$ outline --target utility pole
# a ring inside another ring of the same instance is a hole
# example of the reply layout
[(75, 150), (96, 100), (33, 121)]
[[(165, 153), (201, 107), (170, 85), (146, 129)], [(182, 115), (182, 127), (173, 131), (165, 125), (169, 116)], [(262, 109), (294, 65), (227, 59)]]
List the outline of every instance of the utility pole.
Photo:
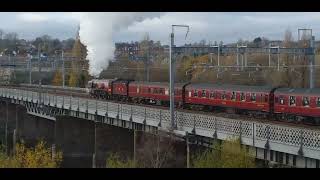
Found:
[(237, 53), (236, 57), (237, 71), (239, 71), (239, 46), (237, 43), (237, 51), (236, 55)]
[(309, 88), (314, 88), (314, 73), (315, 57), (315, 47), (314, 43), (315, 41), (315, 37), (313, 36), (311, 36), (310, 49), (311, 52), (310, 57), (309, 63), (310, 69), (309, 80), (310, 78), (309, 83)]
[(65, 68), (64, 55), (64, 51), (62, 50), (58, 50), (54, 51), (57, 53), (57, 52), (61, 51), (61, 52), (62, 68), (61, 66), (62, 69), (62, 87), (65, 87)]
[(38, 65), (39, 75), (40, 79), (39, 80), (39, 87), (41, 84), (41, 64), (40, 55), (41, 57), (40, 52), (40, 43), (38, 46)]
[(280, 46), (278, 46), (278, 50), (277, 57), (278, 61), (277, 59), (277, 70), (280, 71)]
[[(306, 51), (305, 54), (306, 55), (308, 55), (309, 65), (309, 89), (314, 88), (314, 74), (315, 56), (315, 48), (314, 44), (315, 38), (312, 33), (312, 29), (298, 29), (298, 40), (302, 40), (299, 38), (303, 38), (299, 35), (305, 36), (303, 37), (306, 38), (306, 32), (308, 31), (310, 32), (309, 47), (304, 47)], [(300, 31), (302, 31), (302, 34), (300, 34)], [(306, 41), (307, 39), (302, 39)]]
[(219, 66), (218, 72), (220, 69), (220, 45), (218, 45), (218, 60), (217, 58), (218, 62), (218, 68)]
[(31, 63), (32, 58), (30, 54), (29, 61), (29, 83), (31, 86), (32, 82), (32, 61)]
[(186, 139), (187, 153), (187, 168), (190, 168), (190, 154), (189, 143), (189, 139), (188, 130), (186, 133)]
[(149, 40), (147, 40), (147, 50), (145, 62), (145, 79), (148, 83), (149, 81), (149, 69), (150, 55), (150, 47)]
[(173, 59), (172, 58), (172, 49), (174, 45), (174, 38), (173, 25), (172, 28), (172, 32), (170, 36), (171, 37), (170, 50), (170, 68), (169, 66), (170, 72), (170, 86), (169, 90), (170, 96), (170, 113), (171, 123), (171, 127), (173, 130), (175, 126), (174, 117), (174, 71), (175, 63)]
[(6, 116), (5, 131), (5, 142), (6, 148), (5, 146), (6, 150), (5, 148), (6, 155), (8, 155), (8, 115), (9, 117), (8, 112), (8, 107), (9, 109), (8, 104), (8, 103), (6, 100)]
[(183, 27), (187, 28), (186, 38), (188, 34), (189, 30), (189, 26), (185, 25), (172, 25), (172, 32), (170, 36), (171, 41), (170, 46), (170, 56), (169, 54), (170, 62), (170, 91), (169, 89), (170, 97), (170, 110), (171, 126), (172, 130), (175, 129), (175, 125), (174, 110), (175, 103), (174, 102), (174, 82), (175, 76), (175, 61), (172, 57), (172, 49), (174, 46), (174, 27)]
[(61, 54), (62, 60), (62, 68), (63, 82), (63, 87), (65, 87), (65, 67), (64, 56), (64, 52), (65, 51), (61, 50), (62, 52), (62, 56)]
[(268, 53), (269, 51), (268, 56), (268, 65), (270, 68), (271, 62), (271, 44), (269, 44), (269, 46)]
[(134, 152), (133, 153), (133, 160), (135, 164), (136, 162), (136, 131), (133, 127), (133, 148)]

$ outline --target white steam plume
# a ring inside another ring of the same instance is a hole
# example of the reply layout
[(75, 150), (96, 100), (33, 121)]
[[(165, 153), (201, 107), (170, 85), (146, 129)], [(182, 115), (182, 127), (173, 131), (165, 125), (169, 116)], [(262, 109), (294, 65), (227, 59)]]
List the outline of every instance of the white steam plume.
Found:
[(87, 58), (89, 61), (89, 73), (92, 75), (97, 77), (103, 69), (107, 68), (109, 62), (114, 56), (114, 50), (115, 48), (113, 40), (113, 33), (121, 29), (126, 28), (135, 22), (140, 22), (144, 20), (144, 19), (158, 17), (163, 13), (129, 12), (93, 12), (87, 13), (74, 13), (74, 17), (79, 20), (80, 26), (80, 31), (79, 33), (81, 42), (87, 46), (88, 53)]

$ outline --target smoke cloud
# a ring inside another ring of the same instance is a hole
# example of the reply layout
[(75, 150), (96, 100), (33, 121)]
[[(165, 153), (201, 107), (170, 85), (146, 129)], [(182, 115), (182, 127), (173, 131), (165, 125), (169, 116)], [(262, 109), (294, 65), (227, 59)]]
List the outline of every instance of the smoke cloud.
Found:
[(131, 25), (136, 22), (141, 22), (146, 19), (151, 18), (160, 17), (163, 13), (129, 12), (105, 12), (97, 13), (93, 12), (87, 13), (74, 13), (74, 17), (79, 21), (80, 27), (80, 31), (79, 33), (81, 42), (87, 46), (88, 53), (87, 58), (89, 61), (89, 73), (96, 77), (100, 74), (102, 70), (107, 68), (110, 60), (114, 58), (114, 52), (115, 48), (113, 40), (113, 34), (119, 30), (127, 28)]

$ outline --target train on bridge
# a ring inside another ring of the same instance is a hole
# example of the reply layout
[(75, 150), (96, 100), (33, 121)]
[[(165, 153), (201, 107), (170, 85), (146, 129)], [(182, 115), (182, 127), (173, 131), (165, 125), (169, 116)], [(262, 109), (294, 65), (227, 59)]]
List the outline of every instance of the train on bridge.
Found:
[[(320, 125), (320, 89), (305, 89), (301, 88), (297, 89), (263, 86), (226, 85), (222, 84), (198, 83), (175, 83), (175, 106), (178, 108), (215, 112), (223, 112), (239, 114), (244, 114), (252, 117), (263, 118), (269, 118), (275, 120), (316, 125)], [(114, 100), (144, 104), (163, 106), (170, 106), (169, 83), (163, 82), (145, 82), (122, 79), (94, 79), (88, 82), (88, 89), (90, 96), (100, 99)]]

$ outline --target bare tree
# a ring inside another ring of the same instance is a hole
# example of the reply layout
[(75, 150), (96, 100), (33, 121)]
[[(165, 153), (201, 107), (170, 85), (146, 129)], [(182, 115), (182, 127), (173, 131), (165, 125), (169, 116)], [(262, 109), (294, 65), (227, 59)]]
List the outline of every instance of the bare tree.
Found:
[(291, 29), (287, 29), (285, 32), (283, 44), (284, 47), (292, 47), (293, 45), (294, 37), (293, 39), (292, 32), (289, 30)]
[(199, 42), (200, 46), (205, 46), (206, 45), (206, 41), (207, 40), (203, 39)]
[(18, 34), (14, 32), (9, 32), (11, 33), (8, 33), (4, 35), (4, 39), (6, 39), (12, 41), (16, 41), (18, 38)]
[[(307, 68), (308, 62), (308, 56), (304, 55), (301, 60), (302, 60), (302, 65), (303, 65), (300, 69), (301, 77), (302, 75), (301, 87), (307, 87), (308, 79), (308, 66)], [(307, 34), (307, 31), (303, 31), (301, 38), (299, 42), (299, 47), (303, 48), (307, 48), (310, 47), (311, 34)]]
[(242, 38), (240, 38), (239, 40), (238, 38), (237, 44), (242, 45), (243, 45), (244, 42)]
[[(293, 66), (295, 65), (295, 62), (293, 62), (293, 58), (292, 55), (286, 54), (285, 54), (283, 58), (283, 61), (287, 68), (285, 71), (284, 77), (282, 79), (284, 80), (284, 84), (288, 87), (292, 87), (294, 85), (292, 84), (294, 80), (293, 77), (293, 73), (295, 70)], [(294, 39), (293, 38), (292, 33), (288, 28), (285, 32), (283, 43), (282, 43), (284, 47), (288, 48), (292, 48), (293, 47), (293, 43)]]
[(169, 165), (170, 166), (168, 163), (174, 158), (173, 153), (175, 150), (173, 144), (173, 140), (171, 136), (165, 133), (161, 134), (150, 134), (148, 135), (144, 134), (143, 137), (143, 148), (144, 149), (140, 150), (140, 154), (138, 158), (138, 164), (139, 164), (143, 167), (157, 168), (161, 168)]
[(2, 41), (4, 33), (4, 32), (1, 28), (0, 30), (0, 38)]

